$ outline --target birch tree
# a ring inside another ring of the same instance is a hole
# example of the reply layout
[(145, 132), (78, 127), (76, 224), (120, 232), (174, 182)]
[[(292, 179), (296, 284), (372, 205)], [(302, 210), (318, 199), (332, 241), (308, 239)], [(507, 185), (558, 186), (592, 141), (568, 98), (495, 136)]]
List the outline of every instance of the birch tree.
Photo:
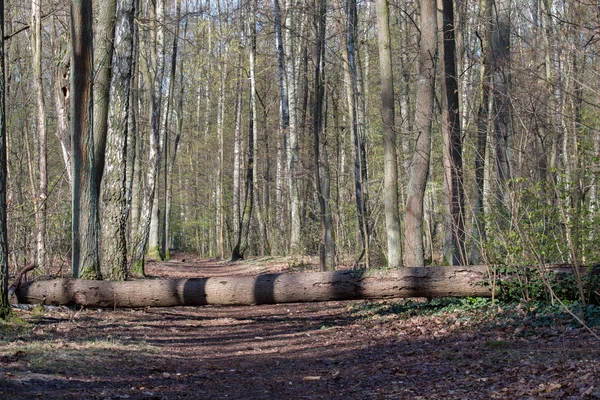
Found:
[(149, 138), (148, 170), (146, 176), (146, 182), (143, 194), (140, 218), (132, 247), (132, 251), (130, 273), (144, 276), (144, 261), (150, 230), (152, 208), (154, 204), (157, 181), (160, 169), (160, 162), (164, 140), (161, 136), (161, 117), (162, 89), (165, 65), (164, 64), (164, 46), (165, 40), (164, 35), (165, 7), (164, 0), (157, 0), (154, 5), (155, 11), (154, 27), (156, 35), (156, 46), (153, 69), (151, 100), (151, 124)]
[(48, 193), (47, 150), (47, 138), (46, 111), (42, 70), (42, 55), (41, 0), (32, 0), (32, 9), (31, 24), (32, 36), (32, 61), (34, 80), (34, 86), (37, 110), (37, 129), (39, 144), (39, 160), (38, 164), (39, 168), (39, 184), (38, 193), (35, 197), (35, 205), (37, 232), (36, 243), (37, 241), (37, 265), (43, 271), (45, 271), (46, 265), (46, 236), (47, 206), (46, 202)]
[(127, 276), (127, 249), (126, 244), (127, 222), (126, 194), (127, 186), (127, 172), (126, 167), (129, 115), (132, 106), (130, 102), (131, 80), (133, 69), (133, 48), (134, 0), (121, 0), (116, 5), (116, 22), (115, 20), (113, 71), (110, 87), (110, 96), (111, 102), (108, 117), (108, 125), (106, 153), (106, 170), (104, 175), (103, 198), (102, 255), (102, 274), (104, 279), (113, 280), (125, 280)]
[[(257, 155), (256, 136), (256, 85), (255, 68), (256, 46), (256, 28), (255, 1), (251, 0), (248, 4), (249, 11), (247, 16), (248, 20), (246, 27), (248, 33), (249, 43), (249, 52), (250, 94), (248, 128), (248, 135), (246, 157), (247, 161), (243, 207), (240, 211), (239, 206), (234, 207), (234, 212), (242, 213), (237, 219), (238, 226), (234, 228), (235, 236), (235, 244), (232, 253), (231, 261), (235, 261), (243, 258), (248, 245), (248, 238), (253, 210), (258, 207), (255, 191), (257, 190), (255, 181), (256, 175), (256, 159)], [(239, 129), (241, 124), (241, 82), (238, 82), (238, 86), (236, 89), (236, 114), (235, 127), (236, 133)], [(240, 146), (238, 145), (236, 136), (236, 146)], [(238, 202), (240, 201), (238, 193)], [(239, 164), (239, 160), (235, 161)]]
[(289, 110), (288, 115), (288, 145), (286, 149), (288, 181), (289, 185), (290, 207), (290, 253), (296, 255), (301, 252), (301, 231), (300, 208), (300, 198), (297, 168), (298, 170), (299, 155), (298, 134), (297, 111), (296, 57), (299, 57), (293, 51), (293, 46), (294, 42), (292, 33), (293, 23), (296, 20), (293, 5), (293, 0), (286, 0), (286, 16), (285, 21), (286, 31), (284, 47), (285, 66), (285, 70)]

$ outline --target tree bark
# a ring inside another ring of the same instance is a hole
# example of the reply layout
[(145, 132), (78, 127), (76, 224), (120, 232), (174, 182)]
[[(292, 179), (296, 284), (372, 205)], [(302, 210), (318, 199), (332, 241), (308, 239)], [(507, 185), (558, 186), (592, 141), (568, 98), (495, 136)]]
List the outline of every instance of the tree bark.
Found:
[(110, 87), (110, 95), (111, 103), (108, 118), (108, 124), (106, 154), (106, 167), (102, 197), (103, 201), (102, 250), (102, 262), (101, 269), (103, 278), (110, 280), (123, 280), (127, 278), (127, 250), (126, 246), (127, 214), (126, 194), (127, 190), (127, 173), (126, 169), (129, 114), (133, 105), (130, 103), (131, 77), (133, 70), (133, 30), (135, 8), (133, 0), (127, 0), (118, 2), (116, 8), (115, 43), (112, 80)]
[[(172, 208), (173, 186), (172, 181), (173, 175), (173, 171), (178, 152), (179, 145), (183, 132), (183, 123), (184, 117), (183, 113), (184, 91), (184, 80), (183, 61), (179, 73), (179, 95), (176, 114), (177, 118), (177, 128), (166, 171), (168, 177), (166, 186), (164, 230), (164, 240), (165, 244), (164, 253), (166, 259), (170, 259), (170, 251), (169, 251), (171, 239), (171, 214)], [(186, 16), (186, 21), (184, 25), (182, 52), (187, 38), (187, 31), (188, 21)], [(179, 9), (177, 18), (178, 22), (180, 18), (180, 11)], [(179, 32), (175, 37), (179, 38)], [(201, 114), (198, 109), (198, 116)]]
[[(257, 153), (256, 144), (256, 104), (255, 67), (256, 45), (256, 34), (255, 3), (248, 3), (249, 11), (247, 16), (249, 20), (246, 27), (249, 39), (249, 61), (250, 83), (250, 92), (247, 152), (246, 158), (247, 160), (243, 210), (237, 220), (238, 225), (235, 230), (235, 237), (236, 243), (233, 249), (231, 260), (235, 261), (243, 258), (248, 245), (248, 238), (253, 209), (258, 209), (259, 205), (255, 194), (256, 160)], [(241, 86), (240, 77), (238, 74), (238, 83), (236, 105), (236, 142), (241, 123)], [(240, 212), (239, 203), (236, 209), (234, 206), (234, 212)], [(238, 194), (238, 204), (239, 202), (239, 192)]]
[(287, 167), (290, 203), (290, 254), (297, 255), (302, 252), (301, 243), (300, 192), (299, 194), (298, 175), (299, 150), (298, 141), (297, 105), (296, 92), (297, 92), (296, 77), (297, 72), (295, 67), (295, 63), (297, 59), (293, 53), (292, 25), (295, 18), (293, 7), (294, 0), (286, 0), (286, 17), (285, 21), (286, 31), (284, 47), (285, 47), (285, 66), (286, 82), (288, 90), (289, 121), (288, 130), (288, 145), (286, 149), (287, 155)]
[[(492, 45), (493, 73), (493, 89), (495, 140), (495, 158), (497, 174), (497, 193), (498, 205), (512, 213), (508, 185), (513, 176), (514, 168), (514, 159), (513, 155), (514, 145), (513, 128), (511, 118), (510, 87), (510, 80), (511, 70), (510, 66), (511, 46), (511, 23), (510, 19), (512, 0), (496, 0), (494, 5)], [(500, 221), (500, 226), (505, 226), (504, 222)]]
[(15, 294), (19, 303), (40, 303), (48, 305), (75, 305), (105, 307), (154, 307), (220, 305), (246, 305), (344, 300), (416, 297), (462, 297), (467, 296), (490, 297), (493, 291), (486, 286), (488, 266), (472, 266), (468, 267), (444, 267), (406, 268), (382, 272), (370, 272), (351, 270), (328, 272), (313, 272), (293, 274), (271, 274), (255, 276), (240, 276), (163, 280), (143, 280), (120, 282), (59, 279), (26, 283), (16, 290)]
[(56, 135), (60, 141), (63, 159), (69, 184), (72, 185), (71, 145), (71, 139), (69, 121), (69, 93), (70, 89), (69, 80), (70, 72), (69, 57), (69, 52), (64, 48), (67, 40), (58, 36), (58, 30), (56, 26), (56, 22), (53, 17), (53, 50), (55, 58), (55, 77), (54, 81), (55, 103), (57, 131)]
[(318, 0), (314, 2), (315, 11), (314, 28), (316, 37), (313, 45), (314, 85), (313, 126), (315, 170), (315, 183), (320, 211), (321, 233), (319, 248), (320, 271), (334, 271), (336, 262), (336, 250), (333, 229), (333, 220), (331, 206), (331, 188), (329, 162), (327, 148), (326, 119), (327, 112), (324, 108), (325, 97), (325, 69), (327, 6), (327, 0)]
[(349, 125), (352, 135), (354, 155), (354, 170), (355, 198), (357, 209), (358, 226), (362, 244), (362, 251), (356, 262), (357, 264), (364, 255), (367, 268), (369, 267), (370, 255), (370, 226), (368, 215), (366, 192), (367, 188), (366, 145), (361, 123), (360, 98), (360, 91), (358, 53), (356, 45), (358, 30), (358, 16), (356, 0), (346, 0), (346, 16), (347, 22), (345, 52), (347, 59), (347, 73), (346, 77)]
[[(290, 119), (290, 113), (288, 99), (288, 78), (286, 73), (282, 31), (281, 14), (281, 9), (279, 0), (273, 0), (275, 40), (276, 53), (277, 51), (280, 100), (280, 112), (279, 125), (281, 138), (278, 142), (277, 157), (276, 197), (276, 222), (278, 229), (283, 230), (283, 181), (284, 177), (283, 170), (283, 158), (287, 152), (287, 147)], [(283, 143), (283, 152), (280, 144)]]
[(444, 90), (446, 97), (446, 129), (442, 129), (444, 136), (444, 157), (446, 161), (445, 166), (446, 171), (444, 184), (446, 189), (448, 216), (448, 223), (446, 228), (450, 237), (449, 248), (445, 250), (445, 258), (448, 265), (465, 265), (467, 261), (465, 246), (464, 214), (464, 199), (463, 180), (462, 145), (459, 102), (459, 90), (456, 63), (456, 47), (453, 0), (443, 0), (443, 26)]
[(150, 230), (152, 209), (155, 201), (155, 194), (160, 167), (162, 148), (164, 141), (161, 135), (160, 125), (162, 97), (162, 89), (164, 73), (164, 35), (165, 7), (164, 0), (157, 0), (155, 4), (156, 10), (155, 24), (156, 36), (156, 51), (158, 55), (155, 59), (154, 74), (152, 81), (152, 101), (151, 128), (149, 146), (148, 171), (146, 177), (146, 183), (143, 195), (140, 217), (132, 247), (130, 273), (144, 276), (144, 261)]
[(8, 226), (7, 217), (7, 199), (6, 195), (7, 183), (7, 149), (6, 126), (5, 101), (5, 84), (6, 80), (5, 73), (4, 19), (4, 1), (0, 1), (0, 6), (0, 319), (4, 319), (9, 315), (11, 311), (8, 299), (8, 245), (7, 230)]
[(434, 101), (436, 68), (437, 60), (437, 13), (436, 0), (421, 0), (421, 40), (419, 54), (419, 68), (417, 88), (416, 108), (417, 112), (416, 121), (416, 141), (412, 160), (411, 173), (408, 189), (406, 212), (405, 245), (405, 266), (424, 266), (423, 235), (423, 209), (425, 190), (428, 176), (431, 152), (431, 136)]
[(110, 90), (112, 75), (112, 64), (116, 8), (117, 0), (93, 0), (93, 6), (98, 16), (94, 26), (93, 51), (93, 83), (94, 87), (93, 94), (93, 124), (94, 144), (93, 148), (94, 154), (94, 172), (95, 178), (94, 183), (98, 186), (95, 190), (99, 196), (101, 182), (104, 169), (108, 122)]
[(47, 209), (46, 201), (48, 193), (47, 152), (47, 139), (46, 110), (42, 71), (42, 51), (41, 8), (41, 0), (32, 0), (32, 16), (31, 20), (32, 34), (32, 59), (37, 111), (37, 128), (39, 144), (39, 189), (34, 201), (35, 205), (37, 232), (36, 242), (37, 246), (37, 263), (41, 270), (45, 272), (46, 264), (46, 231)]
[(324, 119), (323, 106), (325, 95), (325, 77), (324, 73), (325, 61), (326, 4), (326, 0), (318, 0), (313, 3), (315, 14), (314, 21), (315, 39), (313, 47), (314, 80), (313, 109), (313, 138), (315, 169), (315, 183), (320, 212), (321, 232), (319, 247), (319, 258), (321, 271), (333, 271), (335, 267), (335, 243), (333, 238), (331, 205), (330, 204), (330, 179), (328, 163), (326, 140), (324, 136)]
[(491, 36), (492, 0), (482, 0), (481, 3), (484, 13), (484, 37), (480, 38), (483, 62), (481, 72), (480, 102), (477, 115), (477, 144), (475, 156), (475, 188), (474, 209), (473, 242), (469, 260), (471, 264), (478, 264), (482, 260), (486, 236), (485, 212), (484, 201), (485, 167), (486, 163), (487, 139), (489, 132), (489, 118), (491, 78)]
[[(171, 65), (168, 90), (168, 95), (165, 104), (165, 110), (162, 122), (162, 131), (161, 135), (164, 139), (164, 199), (165, 209), (163, 215), (162, 234), (161, 238), (160, 253), (165, 261), (170, 259), (169, 248), (169, 227), (170, 223), (169, 219), (170, 209), (169, 199), (170, 193), (171, 179), (170, 170), (171, 150), (169, 136), (169, 124), (172, 106), (174, 101), (174, 92), (176, 75), (180, 26), (181, 8), (181, 0), (176, 0), (175, 28), (172, 45), (171, 60)], [(166, 209), (169, 205), (169, 210)]]
[(92, 81), (93, 67), (92, 0), (71, 0), (71, 35), (72, 45), (71, 78), (71, 123), (73, 181), (72, 190), (72, 266), (73, 277), (95, 279), (101, 278), (99, 259), (99, 236), (98, 195), (95, 191), (99, 188), (95, 181), (96, 177), (95, 170), (93, 126), (93, 85)]
[(402, 266), (402, 248), (400, 232), (400, 220), (398, 204), (398, 190), (397, 139), (395, 121), (394, 91), (389, 22), (388, 0), (376, 0), (376, 6), (379, 58), (381, 85), (382, 118), (384, 157), (384, 206), (385, 210), (388, 262), (388, 267), (395, 268)]

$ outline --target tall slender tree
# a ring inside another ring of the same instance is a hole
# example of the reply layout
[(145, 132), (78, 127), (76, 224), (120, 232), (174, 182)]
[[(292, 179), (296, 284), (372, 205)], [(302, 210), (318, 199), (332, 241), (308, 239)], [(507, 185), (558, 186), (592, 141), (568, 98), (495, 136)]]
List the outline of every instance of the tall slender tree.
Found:
[(437, 11), (436, 0), (421, 0), (421, 32), (419, 54), (419, 67), (417, 83), (416, 108), (417, 112), (415, 125), (416, 133), (407, 198), (405, 225), (405, 265), (411, 267), (424, 266), (423, 229), (423, 211), (425, 190), (430, 167), (432, 127), (435, 87), (435, 82), (437, 59)]
[[(234, 230), (236, 234), (234, 247), (232, 253), (232, 261), (242, 259), (248, 246), (248, 239), (253, 210), (258, 208), (257, 200), (255, 195), (256, 185), (254, 180), (256, 177), (256, 158), (257, 154), (256, 143), (256, 89), (255, 82), (256, 32), (255, 1), (248, 1), (248, 18), (246, 26), (247, 34), (249, 41), (249, 54), (250, 90), (249, 112), (248, 125), (248, 135), (246, 160), (247, 160), (243, 208), (241, 210), (241, 214), (237, 221), (238, 227)], [(236, 132), (241, 124), (241, 97), (236, 100)], [(241, 94), (241, 88), (238, 86), (236, 95)]]
[(69, 184), (72, 184), (71, 145), (71, 138), (69, 122), (69, 94), (70, 86), (69, 82), (70, 78), (69, 64), (70, 58), (70, 52), (66, 51), (68, 44), (67, 34), (60, 34), (57, 22), (57, 17), (53, 15), (52, 19), (53, 23), (52, 38), (53, 53), (55, 59), (54, 63), (55, 67), (53, 86), (54, 93), (57, 131), (56, 134), (60, 141), (63, 159), (65, 166), (66, 174)]
[(162, 234), (161, 243), (161, 254), (165, 260), (170, 259), (169, 248), (169, 219), (170, 209), (167, 210), (170, 187), (170, 183), (171, 177), (169, 171), (171, 152), (169, 136), (169, 123), (172, 105), (174, 101), (174, 94), (177, 66), (181, 12), (181, 0), (177, 0), (176, 5), (175, 24), (174, 35), (172, 44), (170, 77), (169, 79), (168, 94), (166, 99), (162, 121), (162, 131), (161, 135), (164, 139), (164, 198), (165, 210), (163, 214)]
[(324, 77), (325, 55), (326, 9), (326, 0), (317, 0), (313, 3), (315, 10), (314, 24), (315, 38), (313, 48), (314, 78), (313, 131), (315, 170), (315, 183), (320, 211), (321, 231), (319, 250), (320, 267), (322, 271), (335, 270), (335, 244), (333, 236), (333, 225), (330, 201), (330, 179), (327, 152), (327, 142), (324, 134), (325, 130), (323, 106), (325, 95), (325, 84)]
[(132, 106), (130, 102), (131, 80), (133, 69), (133, 48), (134, 0), (126, 0), (116, 3), (116, 13), (114, 41), (115, 45), (113, 63), (113, 71), (110, 88), (110, 96), (111, 102), (108, 117), (108, 125), (106, 153), (106, 171), (104, 175), (103, 198), (102, 251), (102, 261), (101, 270), (104, 279), (115, 280), (124, 280), (127, 276), (127, 249), (126, 244), (127, 222), (126, 194), (127, 188), (127, 173), (126, 166), (129, 116)]
[(360, 88), (358, 62), (358, 53), (356, 44), (358, 32), (358, 21), (357, 0), (346, 0), (346, 16), (347, 20), (346, 33), (346, 44), (349, 92), (349, 121), (353, 139), (354, 159), (354, 170), (355, 198), (357, 209), (358, 224), (362, 243), (363, 250), (359, 260), (364, 256), (366, 261), (366, 267), (369, 268), (370, 258), (370, 226), (366, 192), (367, 187), (366, 139), (364, 136), (363, 127), (359, 122), (361, 116), (360, 103)]
[(386, 232), (388, 252), (388, 265), (393, 268), (401, 267), (402, 263), (402, 248), (400, 232), (400, 220), (398, 204), (398, 184), (397, 147), (397, 137), (396, 132), (393, 75), (391, 53), (391, 44), (389, 24), (389, 13), (387, 0), (376, 0), (377, 26), (381, 88), (382, 119), (383, 129), (384, 163), (384, 202), (386, 222)]
[(512, 213), (508, 185), (514, 172), (514, 139), (511, 112), (510, 93), (511, 71), (510, 59), (511, 53), (511, 41), (510, 37), (511, 27), (511, 12), (512, 0), (495, 0), (493, 10), (493, 25), (492, 43), (493, 71), (492, 75), (493, 83), (494, 123), (495, 131), (494, 142), (497, 184), (497, 199), (500, 206)]
[(284, 47), (285, 69), (289, 109), (288, 118), (288, 141), (286, 150), (288, 182), (289, 186), (290, 206), (290, 252), (296, 255), (301, 252), (301, 232), (300, 199), (298, 171), (299, 155), (298, 131), (297, 88), (297, 75), (296, 64), (298, 57), (293, 51), (294, 42), (292, 33), (293, 31), (293, 22), (300, 18), (295, 18), (295, 12), (292, 6), (296, 3), (292, 0), (286, 0), (285, 23), (286, 31)]
[(46, 231), (47, 209), (46, 201), (48, 194), (47, 149), (47, 138), (46, 111), (42, 69), (42, 47), (41, 0), (32, 0), (32, 14), (31, 18), (32, 40), (32, 60), (37, 111), (37, 129), (39, 144), (39, 187), (35, 202), (37, 233), (37, 265), (41, 270), (45, 270), (46, 266)]
[(71, 121), (72, 155), (72, 239), (72, 269), (74, 278), (82, 278), (97, 279), (101, 278), (99, 258), (99, 238), (98, 193), (94, 191), (99, 188), (95, 171), (93, 124), (93, 84), (92, 80), (93, 52), (93, 34), (92, 27), (93, 23), (92, 0), (71, 0), (71, 35), (72, 45), (70, 105)]
[(467, 259), (464, 244), (465, 240), (464, 221), (464, 199), (463, 180), (462, 145), (459, 102), (459, 90), (456, 63), (456, 45), (454, 15), (454, 5), (452, 0), (442, 0), (442, 28), (443, 36), (444, 80), (445, 104), (447, 108), (444, 114), (446, 118), (445, 126), (442, 131), (444, 135), (444, 182), (446, 190), (448, 217), (446, 227), (449, 245), (445, 247), (445, 259), (451, 265), (466, 265)]
[(481, 0), (481, 8), (483, 9), (484, 21), (483, 37), (480, 37), (482, 54), (483, 60), (481, 72), (480, 99), (477, 116), (477, 142), (475, 158), (475, 195), (473, 205), (474, 210), (473, 243), (470, 254), (470, 264), (480, 264), (483, 256), (482, 251), (486, 238), (485, 212), (484, 205), (484, 195), (485, 171), (487, 148), (487, 139), (488, 135), (490, 99), (489, 95), (491, 86), (491, 34), (492, 0)]
[(160, 171), (162, 148), (164, 141), (161, 135), (161, 118), (162, 90), (165, 66), (164, 57), (165, 40), (164, 35), (165, 7), (164, 0), (157, 0), (154, 4), (155, 15), (154, 24), (156, 43), (152, 81), (151, 102), (151, 121), (149, 141), (148, 167), (142, 201), (141, 212), (137, 229), (132, 246), (132, 251), (130, 273), (144, 276), (144, 260), (149, 238), (152, 210), (154, 203), (158, 176)]
[(4, 34), (4, 1), (0, 1), (0, 319), (5, 319), (10, 313), (10, 305), (8, 299), (8, 278), (9, 272), (8, 267), (7, 206), (7, 199), (6, 195), (7, 183), (7, 151), (6, 128), (5, 99), (5, 57)]
[[(273, 0), (274, 18), (275, 42), (277, 57), (278, 75), (279, 79), (280, 115), (279, 122), (280, 138), (279, 143), (283, 143), (283, 149), (286, 150), (288, 145), (288, 140), (290, 120), (290, 115), (288, 89), (288, 78), (285, 66), (285, 57), (282, 30), (281, 11), (280, 0)], [(281, 147), (278, 147), (277, 154), (277, 169), (276, 192), (276, 223), (280, 225), (283, 221), (282, 215), (283, 173), (283, 158), (286, 153), (281, 151)]]

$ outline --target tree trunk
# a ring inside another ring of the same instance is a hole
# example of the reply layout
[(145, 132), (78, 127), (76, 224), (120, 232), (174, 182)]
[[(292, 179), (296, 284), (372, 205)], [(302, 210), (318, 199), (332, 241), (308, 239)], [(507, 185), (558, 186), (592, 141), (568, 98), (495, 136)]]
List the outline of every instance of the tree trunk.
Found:
[(37, 232), (36, 242), (37, 246), (37, 264), (42, 271), (46, 272), (46, 231), (47, 209), (46, 199), (48, 194), (47, 153), (47, 140), (46, 111), (42, 73), (41, 0), (32, 0), (32, 16), (31, 20), (32, 34), (32, 58), (34, 81), (34, 88), (36, 97), (37, 113), (37, 128), (39, 143), (39, 189), (34, 201), (35, 205)]
[(93, 6), (97, 13), (98, 18), (94, 25), (93, 52), (93, 101), (94, 167), (95, 183), (98, 187), (94, 190), (99, 194), (104, 167), (108, 122), (110, 87), (112, 72), (112, 64), (116, 6), (117, 0), (93, 0)]
[(395, 114), (394, 93), (389, 22), (388, 0), (376, 0), (376, 6), (379, 58), (381, 85), (382, 119), (384, 155), (384, 198), (388, 259), (388, 267), (395, 268), (402, 266), (402, 249), (400, 233), (400, 221), (398, 203), (398, 188), (397, 143), (395, 121)]
[(405, 249), (405, 266), (424, 266), (423, 233), (423, 212), (424, 198), (429, 169), (431, 150), (431, 137), (435, 87), (435, 81), (437, 58), (437, 13), (436, 0), (421, 0), (421, 37), (419, 55), (419, 67), (416, 106), (417, 113), (416, 120), (416, 143), (414, 149), (407, 199), (406, 214)]
[[(496, 0), (494, 9), (492, 50), (493, 64), (493, 88), (495, 139), (495, 149), (497, 176), (497, 193), (498, 205), (507, 210), (512, 214), (508, 183), (513, 176), (514, 164), (513, 158), (514, 145), (513, 130), (511, 118), (510, 91), (510, 76), (511, 72), (510, 63), (511, 41), (510, 37), (511, 31), (511, 24), (510, 17), (512, 0)], [(500, 226), (505, 225), (501, 220)]]
[(109, 114), (106, 153), (106, 169), (102, 196), (103, 202), (102, 248), (102, 263), (101, 267), (103, 279), (111, 280), (125, 280), (127, 276), (127, 250), (126, 246), (127, 214), (126, 194), (127, 190), (127, 173), (126, 168), (129, 114), (133, 106), (130, 102), (131, 80), (133, 69), (133, 29), (135, 9), (133, 0), (120, 1), (116, 7), (115, 36), (115, 44), (113, 66), (113, 73), (110, 88), (110, 97), (111, 101)]
[[(172, 188), (173, 168), (174, 168), (179, 146), (183, 132), (183, 123), (184, 117), (183, 113), (184, 91), (185, 87), (184, 82), (183, 59), (182, 62), (182, 67), (180, 68), (179, 85), (180, 85), (178, 102), (176, 116), (177, 114), (177, 128), (172, 150), (166, 172), (168, 177), (166, 186), (165, 207), (164, 234), (165, 245), (164, 254), (166, 259), (170, 259), (170, 253), (169, 249), (171, 240), (171, 220), (172, 200), (173, 192)], [(188, 19), (186, 18), (183, 37), (184, 39), (182, 48), (184, 46), (187, 35)], [(198, 116), (200, 115), (199, 108), (198, 110)], [(179, 12), (178, 16), (177, 20), (179, 20)]]
[(467, 263), (466, 251), (464, 245), (465, 241), (464, 218), (464, 201), (462, 155), (462, 144), (459, 103), (459, 91), (456, 64), (456, 48), (453, 0), (443, 0), (443, 28), (444, 90), (446, 97), (446, 129), (441, 130), (446, 136), (444, 142), (444, 157), (447, 161), (444, 184), (446, 189), (448, 216), (448, 223), (446, 227), (450, 235), (449, 248), (445, 258), (448, 265), (463, 265)]
[(293, 41), (292, 36), (294, 19), (299, 19), (293, 9), (294, 0), (286, 0), (286, 15), (285, 24), (286, 28), (285, 43), (285, 65), (286, 83), (288, 90), (289, 122), (288, 128), (287, 167), (290, 202), (290, 248), (289, 250), (292, 255), (298, 255), (302, 252), (301, 245), (300, 197), (297, 172), (299, 159), (298, 132), (296, 99), (297, 85), (295, 63), (297, 59), (293, 53)]
[(325, 83), (324, 79), (325, 53), (326, 11), (326, 0), (318, 0), (313, 3), (315, 15), (314, 20), (315, 41), (313, 46), (314, 84), (313, 125), (315, 172), (315, 183), (320, 212), (321, 232), (319, 251), (320, 271), (333, 271), (335, 267), (335, 246), (332, 229), (332, 215), (330, 201), (330, 181), (326, 142), (324, 135), (324, 125), (323, 104), (325, 96)]
[(131, 27), (132, 43), (132, 63), (130, 81), (130, 89), (129, 108), (127, 126), (127, 149), (126, 153), (127, 157), (126, 162), (127, 186), (126, 197), (126, 219), (131, 221), (127, 239), (131, 242), (135, 229), (131, 229), (137, 225), (139, 210), (134, 204), (134, 199), (139, 199), (139, 192), (138, 187), (141, 175), (139, 170), (138, 170), (141, 158), (141, 148), (142, 140), (138, 137), (138, 99), (139, 73), (140, 63), (138, 59), (139, 55), (139, 31), (138, 26), (135, 20), (140, 14), (140, 0), (133, 0), (134, 20)]
[(91, 0), (71, 0), (71, 38), (72, 42), (71, 83), (70, 97), (71, 101), (71, 123), (73, 180), (72, 191), (72, 265), (73, 276), (79, 278), (99, 279), (101, 277), (99, 261), (99, 235), (98, 196), (95, 170), (92, 103), (93, 87), (92, 81), (93, 73), (93, 66), (92, 25), (93, 17)]
[(161, 136), (160, 121), (162, 98), (162, 91), (164, 72), (164, 35), (165, 7), (164, 0), (156, 0), (155, 5), (156, 15), (154, 25), (156, 32), (156, 52), (154, 74), (152, 82), (152, 106), (149, 158), (145, 189), (143, 195), (140, 217), (132, 247), (132, 251), (130, 273), (144, 276), (144, 259), (150, 231), (151, 215), (155, 199), (155, 194), (160, 167), (162, 148), (164, 141)]
[(5, 99), (5, 84), (6, 80), (5, 73), (4, 19), (4, 0), (0, 4), (0, 319), (5, 319), (10, 313), (10, 307), (8, 299), (8, 278), (9, 272), (8, 268), (7, 207), (7, 199), (6, 195), (7, 183), (7, 151), (6, 128)]
[(287, 145), (290, 120), (290, 113), (288, 99), (288, 78), (286, 72), (283, 42), (280, 4), (279, 0), (273, 0), (274, 16), (275, 43), (278, 62), (278, 70), (280, 94), (280, 116), (279, 120), (281, 137), (277, 143), (283, 142), (283, 151), (279, 146), (277, 150), (277, 166), (276, 189), (276, 223), (279, 229), (283, 229), (283, 181), (284, 177), (283, 170), (283, 158), (287, 151)]
[(446, 267), (406, 268), (382, 272), (378, 271), (370, 272), (351, 270), (328, 272), (313, 272), (293, 274), (271, 274), (255, 276), (240, 276), (163, 280), (141, 280), (121, 282), (98, 281), (94, 282), (74, 279), (59, 279), (26, 283), (15, 291), (19, 303), (42, 303), (48, 305), (75, 305), (103, 307), (154, 307), (220, 305), (245, 305), (367, 299), (419, 297), (490, 297), (493, 291), (483, 284), (488, 282), (487, 275), (490, 269), (486, 266)]
[[(69, 52), (65, 50), (65, 45), (59, 36), (52, 39), (53, 41), (53, 51), (55, 59), (55, 77), (54, 81), (55, 103), (57, 130), (56, 134), (61, 144), (62, 154), (68, 182), (72, 186), (71, 144), (71, 139), (69, 121), (69, 101), (68, 97), (70, 88), (69, 83), (70, 68), (69, 61)], [(56, 22), (53, 17), (53, 35), (58, 36), (58, 31), (56, 27)]]
[[(237, 71), (235, 101), (235, 116), (233, 146), (233, 172), (232, 195), (233, 215), (232, 220), (234, 237), (237, 240), (240, 229), (241, 214), (240, 209), (240, 197), (241, 193), (240, 189), (241, 157), (241, 142), (242, 96), (242, 54), (240, 51), (239, 64)], [(244, 45), (240, 37), (239, 45), (241, 49)]]
[[(256, 44), (256, 33), (255, 2), (248, 3), (249, 10), (247, 28), (250, 42), (249, 47), (250, 96), (249, 109), (248, 144), (246, 157), (247, 161), (244, 197), (244, 205), (235, 232), (236, 243), (233, 249), (231, 260), (235, 261), (243, 258), (248, 245), (248, 238), (253, 209), (258, 209), (259, 206), (256, 194), (256, 186), (255, 182), (257, 165), (256, 166), (257, 147), (255, 143), (256, 139), (256, 105), (255, 66)], [(241, 124), (241, 92), (240, 83), (238, 80), (238, 90), (236, 102), (236, 132)], [(238, 204), (238, 212), (240, 212)]]
[(491, 36), (492, 0), (482, 0), (481, 5), (484, 12), (484, 36), (481, 40), (483, 62), (482, 63), (481, 77), (480, 100), (477, 116), (477, 144), (475, 156), (475, 186), (474, 211), (473, 242), (469, 260), (471, 264), (478, 264), (482, 260), (486, 236), (484, 197), (485, 168), (486, 162), (487, 138), (489, 131), (489, 117), (491, 77)]
[(369, 247), (370, 231), (365, 193), (367, 180), (366, 173), (366, 162), (365, 139), (359, 125), (360, 117), (359, 112), (360, 103), (359, 99), (360, 93), (358, 64), (357, 60), (358, 54), (356, 47), (356, 43), (358, 28), (358, 16), (356, 0), (347, 0), (346, 7), (347, 28), (346, 33), (346, 51), (347, 51), (349, 87), (350, 91), (349, 96), (349, 110), (350, 124), (354, 146), (354, 170), (355, 198), (356, 202), (358, 223), (363, 249), (361, 254), (356, 262), (358, 262), (364, 255), (366, 262), (367, 269), (369, 267), (370, 255)]
[(174, 92), (177, 66), (178, 48), (180, 27), (181, 5), (181, 0), (176, 0), (175, 27), (172, 45), (171, 64), (168, 91), (168, 95), (165, 104), (165, 109), (162, 122), (162, 131), (161, 135), (164, 139), (164, 199), (165, 209), (163, 215), (162, 233), (161, 238), (160, 253), (165, 261), (170, 259), (169, 248), (169, 217), (170, 209), (166, 210), (169, 202), (171, 179), (170, 171), (171, 147), (169, 137), (169, 125), (171, 113), (171, 109), (174, 101)]

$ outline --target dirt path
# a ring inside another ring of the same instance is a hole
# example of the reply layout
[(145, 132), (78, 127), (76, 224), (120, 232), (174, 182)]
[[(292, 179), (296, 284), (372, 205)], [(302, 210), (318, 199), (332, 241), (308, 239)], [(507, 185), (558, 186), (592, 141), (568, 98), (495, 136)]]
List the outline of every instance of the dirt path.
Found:
[[(435, 317), (414, 316), (402, 318), (362, 318), (355, 310), (368, 308), (365, 302), (329, 302), (325, 303), (270, 305), (249, 307), (199, 307), (133, 310), (79, 310), (59, 309), (48, 312), (22, 312), (22, 317), (31, 323), (26, 326), (5, 326), (0, 337), (0, 398), (5, 399), (228, 399), (430, 399), (600, 398), (600, 345), (589, 334), (569, 326), (551, 327), (526, 336), (510, 325), (483, 331), (482, 325), (469, 323), (468, 315), (452, 314)], [(284, 271), (290, 268), (286, 263), (247, 263), (230, 264), (179, 258), (169, 263), (149, 264), (148, 273), (162, 277), (209, 276)]]

